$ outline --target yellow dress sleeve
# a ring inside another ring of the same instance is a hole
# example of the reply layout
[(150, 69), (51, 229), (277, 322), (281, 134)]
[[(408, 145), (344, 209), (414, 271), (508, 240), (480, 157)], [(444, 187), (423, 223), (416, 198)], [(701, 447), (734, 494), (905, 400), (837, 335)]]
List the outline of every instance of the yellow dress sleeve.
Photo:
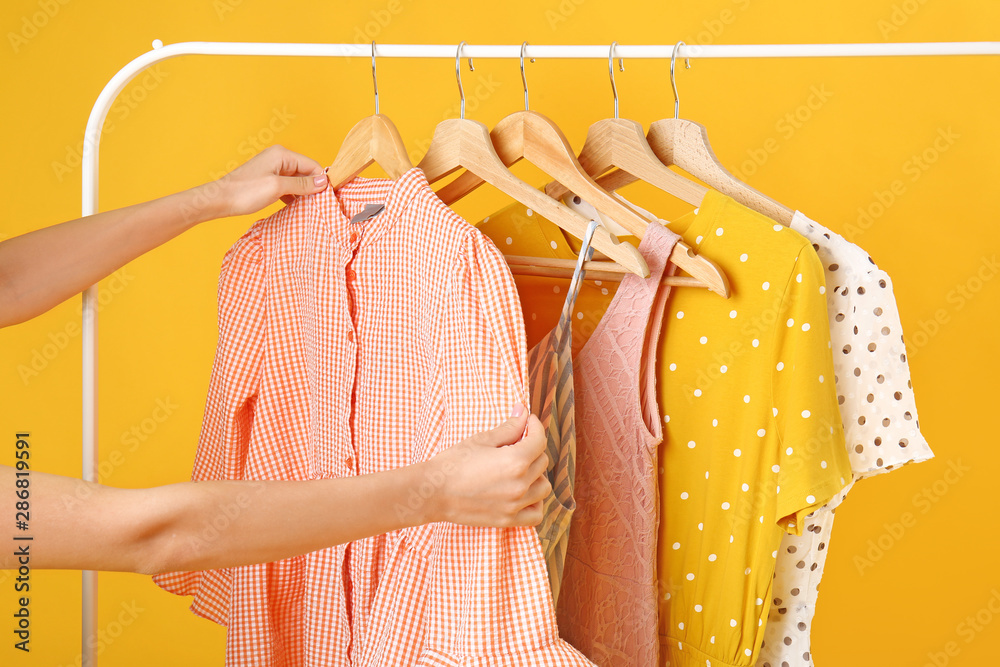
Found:
[(805, 516), (823, 505), (851, 480), (850, 465), (845, 448), (844, 431), (837, 402), (826, 300), (823, 267), (811, 246), (805, 245), (800, 251), (788, 280), (780, 303), (771, 358), (772, 392), (772, 410), (780, 442), (777, 475), (777, 522), (789, 533), (801, 535)]

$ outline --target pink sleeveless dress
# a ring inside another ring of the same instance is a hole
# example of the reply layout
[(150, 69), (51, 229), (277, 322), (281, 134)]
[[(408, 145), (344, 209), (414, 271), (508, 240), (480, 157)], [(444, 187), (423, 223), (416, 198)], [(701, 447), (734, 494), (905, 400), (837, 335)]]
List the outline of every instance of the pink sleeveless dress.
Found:
[(576, 404), (576, 506), (571, 525), (558, 612), (560, 635), (601, 667), (654, 667), (658, 660), (656, 558), (658, 516), (657, 455), (662, 432), (655, 388), (656, 349), (670, 288), (660, 284), (663, 275), (671, 275), (675, 269), (667, 260), (679, 237), (661, 224), (652, 223), (638, 246), (650, 269), (649, 279), (627, 274), (596, 329), (575, 359), (574, 385)]

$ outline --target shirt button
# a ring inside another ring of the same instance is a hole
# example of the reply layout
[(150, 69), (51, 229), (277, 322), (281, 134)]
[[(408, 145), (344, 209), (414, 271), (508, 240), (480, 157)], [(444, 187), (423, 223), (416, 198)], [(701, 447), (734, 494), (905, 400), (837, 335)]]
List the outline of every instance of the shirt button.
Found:
[(347, 337), (349, 341), (353, 342), (354, 340), (354, 334), (352, 330), (347, 331)]
[(357, 274), (355, 270), (351, 269), (347, 269), (346, 274), (346, 275), (347, 280), (355, 280), (357, 276)]
[(349, 240), (352, 245), (356, 243), (357, 243), (359, 237), (358, 236), (357, 232), (352, 232), (349, 238)]
[(348, 456), (346, 460), (346, 464), (348, 467), (353, 469), (354, 465), (354, 460), (352, 456)]

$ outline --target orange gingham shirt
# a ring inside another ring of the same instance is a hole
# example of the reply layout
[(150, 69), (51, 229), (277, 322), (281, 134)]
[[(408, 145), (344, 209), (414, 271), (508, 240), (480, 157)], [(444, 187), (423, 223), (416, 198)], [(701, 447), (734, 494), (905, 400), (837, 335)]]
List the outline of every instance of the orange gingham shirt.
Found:
[[(396, 180), (357, 178), (339, 189), (301, 198), (251, 228), (225, 255), (219, 284), (219, 339), (192, 479), (305, 480), (367, 474), (417, 462), (507, 418), (515, 401), (527, 404), (525, 337), (516, 287), (498, 249), (438, 199), (416, 167)], [(546, 665), (591, 664), (558, 637), (545, 566), (535, 530), (474, 528), (441, 523), (396, 531), (269, 564), (156, 576), (156, 583), (174, 593), (194, 596), (192, 611), (228, 627), (226, 663), (231, 666)], [(384, 202), (385, 209), (371, 220), (352, 224), (349, 219), (369, 202)], [(330, 512), (350, 512), (351, 507), (331, 507)]]

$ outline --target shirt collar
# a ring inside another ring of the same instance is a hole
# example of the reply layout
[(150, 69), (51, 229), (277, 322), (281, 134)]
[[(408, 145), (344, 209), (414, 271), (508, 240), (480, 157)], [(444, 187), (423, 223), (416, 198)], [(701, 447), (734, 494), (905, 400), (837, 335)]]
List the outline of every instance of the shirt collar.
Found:
[[(406, 210), (414, 198), (424, 189), (431, 190), (422, 169), (413, 167), (396, 179), (356, 177), (337, 189), (329, 188), (320, 193), (317, 210), (323, 223), (338, 240), (345, 242), (349, 234), (362, 226), (361, 247), (374, 242), (390, 229)], [(360, 223), (350, 223), (351, 216), (362, 210), (366, 203), (384, 203), (384, 209), (371, 219)]]

